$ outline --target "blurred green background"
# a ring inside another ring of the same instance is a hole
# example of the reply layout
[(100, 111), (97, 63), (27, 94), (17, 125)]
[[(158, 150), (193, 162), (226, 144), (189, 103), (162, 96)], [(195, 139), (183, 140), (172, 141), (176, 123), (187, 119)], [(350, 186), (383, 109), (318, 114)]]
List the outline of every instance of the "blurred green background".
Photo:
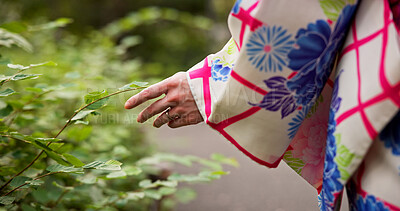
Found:
[[(0, 0), (0, 69), (2, 77), (12, 76), (17, 70), (7, 67), (7, 63), (26, 65), (49, 61), (57, 63), (57, 67), (39, 67), (26, 70), (29, 74), (42, 74), (34, 80), (10, 81), (1, 89), (12, 88), (16, 92), (0, 99), (0, 128), (2, 137), (0, 141), (0, 185), (4, 185), (14, 175), (30, 163), (40, 150), (16, 139), (7, 138), (12, 131), (35, 137), (54, 137), (68, 119), (83, 103), (83, 97), (90, 92), (106, 90), (110, 94), (120, 87), (133, 81), (146, 81), (154, 83), (179, 71), (185, 71), (209, 54), (219, 50), (229, 38), (226, 22), (233, 0), (167, 0), (88, 0), (84, 1), (70, 0)], [(144, 185), (143, 181), (149, 179), (153, 182), (166, 180), (175, 173), (164, 162), (188, 165), (195, 161), (204, 167), (198, 175), (174, 175), (176, 181), (197, 181), (202, 182), (215, 179), (224, 173), (220, 164), (237, 165), (234, 161), (219, 155), (206, 159), (191, 156), (157, 155), (158, 147), (146, 140), (145, 130), (135, 123), (135, 112), (123, 110), (123, 103), (133, 92), (119, 95), (109, 100), (107, 107), (101, 109), (101, 115), (84, 118), (67, 128), (59, 137), (63, 141), (49, 145), (51, 150), (63, 157), (66, 152), (87, 164), (95, 160), (104, 161), (114, 159), (123, 163), (121, 172), (109, 175), (102, 171), (89, 171), (82, 175), (58, 174), (45, 179), (39, 184), (32, 184), (23, 191), (16, 191), (4, 198), (7, 192), (18, 186), (16, 182), (12, 183), (1, 192), (0, 202), (5, 210), (40, 210), (55, 209), (64, 210), (172, 210), (178, 202), (188, 202), (196, 195), (191, 189), (178, 189), (157, 184), (158, 189)], [(57, 163), (46, 155), (42, 157), (18, 179), (23, 183), (47, 172), (46, 167)], [(144, 198), (139, 201), (136, 194), (143, 192)]]

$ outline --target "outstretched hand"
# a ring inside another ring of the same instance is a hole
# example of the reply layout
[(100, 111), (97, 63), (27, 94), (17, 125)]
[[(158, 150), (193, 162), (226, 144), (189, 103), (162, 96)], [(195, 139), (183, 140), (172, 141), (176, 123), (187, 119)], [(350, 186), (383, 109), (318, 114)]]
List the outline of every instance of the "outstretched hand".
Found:
[(161, 113), (153, 123), (153, 126), (158, 128), (167, 123), (169, 127), (174, 128), (198, 123), (204, 121), (197, 107), (194, 99), (191, 93), (188, 82), (186, 77), (186, 73), (180, 72), (166, 79), (143, 90), (126, 101), (125, 106), (126, 109), (131, 109), (151, 99), (155, 99), (165, 93), (164, 97), (156, 101), (139, 113), (137, 120), (138, 122), (142, 123), (157, 114)]

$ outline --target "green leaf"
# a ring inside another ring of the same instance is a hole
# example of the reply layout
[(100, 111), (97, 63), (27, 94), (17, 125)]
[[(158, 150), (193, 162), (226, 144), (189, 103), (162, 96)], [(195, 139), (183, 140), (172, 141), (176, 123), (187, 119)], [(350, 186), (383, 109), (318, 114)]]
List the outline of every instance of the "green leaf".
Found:
[(51, 165), (46, 168), (47, 171), (52, 172), (59, 172), (76, 173), (83, 173), (83, 169), (81, 168), (77, 168), (65, 166), (58, 164), (53, 164), (55, 165)]
[(52, 183), (54, 186), (59, 188), (65, 191), (70, 191), (74, 189), (74, 187), (69, 187), (58, 184), (56, 181), (52, 181), (54, 182)]
[(152, 180), (146, 179), (141, 181), (140, 181), (138, 185), (140, 186), (138, 187), (145, 188), (151, 188), (156, 186), (150, 181)]
[(4, 97), (9, 96), (16, 93), (13, 89), (9, 88), (5, 89), (7, 90), (0, 91), (0, 97)]
[(16, 197), (7, 196), (3, 196), (1, 197), (0, 198), (0, 204), (7, 205), (12, 204), (14, 202), (15, 198)]
[(16, 81), (30, 79), (36, 79), (42, 74), (18, 74), (14, 76), (11, 79), (11, 80)]
[(90, 114), (95, 113), (95, 111), (93, 110), (84, 110), (82, 111), (81, 111), (72, 118), (71, 121), (74, 121), (83, 119), (89, 115)]
[(8, 67), (12, 69), (22, 70), (26, 68), (22, 65), (18, 64), (7, 64), (7, 68)]
[(126, 199), (131, 200), (138, 201), (136, 200), (143, 199), (145, 197), (145, 193), (143, 192), (128, 192), (126, 198)]
[(110, 160), (108, 161), (104, 164), (109, 165), (114, 165), (121, 166), (122, 164), (122, 163), (116, 160)]
[(6, 117), (6, 116), (10, 115), (13, 111), (14, 110), (12, 106), (8, 104), (7, 105), (7, 106), (1, 109), (0, 110), (0, 118)]
[(13, 187), (17, 187), (24, 184), (28, 181), (32, 180), (32, 178), (24, 176), (18, 176), (16, 177), (11, 181), (10, 186)]
[(41, 180), (31, 180), (26, 182), (30, 185), (28, 186), (39, 186), (43, 184), (45, 182)]
[(118, 90), (122, 91), (125, 90), (135, 88), (142, 88), (147, 87), (148, 82), (140, 82), (134, 81), (134, 82), (127, 84), (119, 88)]
[(162, 187), (158, 189), (158, 193), (163, 196), (168, 195), (170, 195), (176, 192), (177, 190), (176, 188), (166, 187)]
[(160, 200), (162, 196), (163, 195), (159, 194), (157, 190), (155, 190), (147, 189), (143, 191), (145, 194), (145, 196), (156, 200)]
[(35, 67), (43, 67), (48, 66), (53, 67), (58, 65), (54, 62), (52, 61), (48, 61), (46, 62), (35, 64), (30, 64), (29, 66), (25, 66), (18, 64), (7, 64), (8, 67), (12, 69), (20, 70), (24, 70), (29, 69)]
[(63, 156), (66, 160), (76, 167), (81, 167), (85, 165), (84, 163), (74, 156), (70, 154), (64, 153)]
[(61, 141), (61, 139), (55, 138), (33, 138), (36, 140), (40, 142), (46, 142), (44, 143), (52, 142), (56, 142)]
[(73, 19), (67, 18), (59, 18), (54, 21), (52, 21), (44, 24), (28, 27), (29, 31), (35, 31), (51, 29), (55, 28), (64, 27), (69, 24), (73, 22)]
[(140, 175), (138, 174), (142, 173), (142, 169), (138, 167), (134, 166), (129, 166), (122, 169), (126, 172), (127, 175), (131, 176), (136, 175)]
[(105, 162), (99, 161), (95, 161), (90, 163), (83, 166), (83, 168), (88, 169), (92, 169), (109, 170), (121, 170), (121, 165), (123, 164), (118, 161), (112, 160)]
[(0, 46), (4, 46), (9, 48), (13, 45), (15, 45), (23, 49), (28, 52), (32, 52), (33, 50), (33, 48), (31, 44), (23, 37), (15, 33), (9, 31), (5, 29), (0, 28)]
[(2, 28), (8, 30), (10, 32), (16, 33), (18, 33), (16, 34), (21, 33), (27, 30), (28, 28), (26, 24), (19, 22), (10, 22), (2, 24), (1, 23), (0, 28)]
[(112, 172), (107, 175), (106, 178), (111, 179), (119, 178), (123, 178), (127, 176), (127, 173), (124, 171), (114, 171), (116, 172)]
[(62, 158), (61, 155), (60, 155), (55, 152), (50, 148), (44, 144), (36, 140), (34, 140), (31, 144), (38, 148), (44, 150), (47, 155), (58, 163), (62, 165), (67, 166), (71, 164), (69, 163)]
[[(92, 92), (84, 96), (85, 103), (88, 104), (92, 103), (92, 102), (104, 97), (108, 95), (108, 92), (105, 90), (98, 92)], [(98, 109), (106, 105), (107, 102), (109, 98), (108, 97), (103, 99), (102, 99), (98, 101), (87, 107), (87, 109), (89, 109), (93, 110)]]

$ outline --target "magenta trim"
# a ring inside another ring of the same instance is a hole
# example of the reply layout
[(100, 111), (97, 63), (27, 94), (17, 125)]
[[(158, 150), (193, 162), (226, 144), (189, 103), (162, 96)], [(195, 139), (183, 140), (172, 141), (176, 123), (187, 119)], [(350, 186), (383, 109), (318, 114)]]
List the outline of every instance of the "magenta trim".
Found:
[(266, 167), (272, 168), (276, 168), (279, 164), (283, 156), (283, 155), (276, 161), (273, 163), (269, 163), (265, 161), (260, 159), (246, 150), (239, 144), (235, 141), (235, 139), (228, 134), (224, 129), (221, 129), (217, 127), (213, 127), (216, 125), (212, 123), (207, 121), (207, 125), (208, 124), (213, 128), (219, 132), (227, 139), (236, 147), (243, 153), (253, 160), (261, 165), (268, 166)]
[(208, 58), (206, 57), (204, 61), (203, 67), (190, 72), (189, 73), (190, 79), (198, 78), (202, 78), (203, 82), (203, 91), (205, 107), (205, 113), (207, 118), (207, 120), (211, 113), (211, 96), (210, 92), (209, 79), (211, 76), (211, 67), (208, 66)]
[(266, 95), (268, 92), (259, 87), (245, 79), (239, 75), (233, 70), (231, 72), (231, 77), (235, 79), (242, 84), (251, 89), (262, 95)]

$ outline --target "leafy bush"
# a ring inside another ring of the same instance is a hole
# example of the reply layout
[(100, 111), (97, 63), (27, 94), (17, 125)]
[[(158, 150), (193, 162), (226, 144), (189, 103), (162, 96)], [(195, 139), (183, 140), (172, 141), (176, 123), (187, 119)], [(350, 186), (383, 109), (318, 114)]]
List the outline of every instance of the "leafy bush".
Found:
[[(135, 125), (133, 115), (122, 110), (122, 104), (127, 97), (123, 94), (145, 88), (146, 82), (130, 82), (140, 79), (141, 75), (139, 69), (144, 64), (136, 58), (130, 58), (126, 53), (131, 47), (140, 43), (140, 38), (133, 36), (119, 36), (127, 29), (126, 25), (119, 23), (130, 19), (126, 17), (102, 30), (90, 32), (86, 38), (80, 38), (59, 28), (71, 22), (71, 19), (59, 19), (52, 22), (31, 26), (18, 22), (7, 23), (0, 26), (0, 68), (3, 74), (0, 78), (0, 155), (0, 203), (8, 210), (46, 210), (55, 208), (59, 209), (116, 210), (169, 210), (178, 202), (186, 202), (194, 198), (195, 194), (191, 189), (177, 187), (179, 182), (209, 182), (227, 173), (222, 169), (223, 164), (237, 166), (236, 160), (217, 154), (207, 159), (194, 156), (180, 156), (172, 154), (159, 153), (145, 140), (142, 129)], [(170, 165), (174, 163), (190, 167), (194, 163), (201, 164), (202, 170), (196, 175), (172, 173)], [(151, 18), (143, 20), (141, 24), (148, 23), (155, 20)], [(39, 63), (44, 58), (52, 61)], [(23, 53), (22, 50), (35, 53)], [(23, 37), (29, 37), (29, 42)], [(159, 18), (164, 16), (154, 15)]]

